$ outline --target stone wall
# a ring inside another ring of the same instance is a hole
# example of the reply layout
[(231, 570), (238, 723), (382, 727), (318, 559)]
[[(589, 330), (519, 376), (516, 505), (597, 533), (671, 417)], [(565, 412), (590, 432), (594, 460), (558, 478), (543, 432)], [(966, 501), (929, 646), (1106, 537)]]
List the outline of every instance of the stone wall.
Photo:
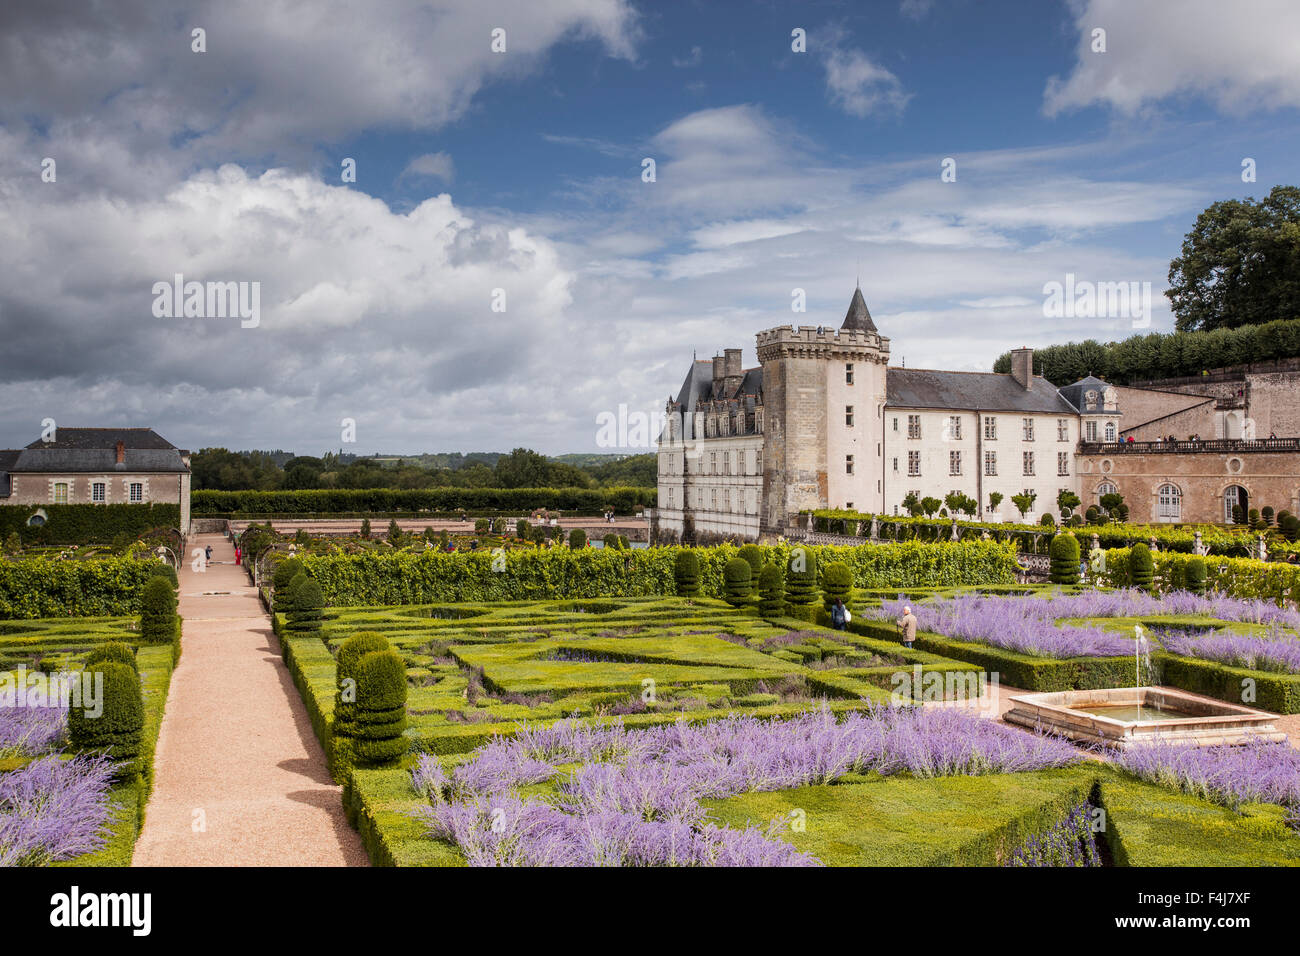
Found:
[[(1300, 452), (1276, 452), (1218, 453), (1176, 452), (1172, 453), (1080, 455), (1080, 494), (1084, 507), (1098, 503), (1097, 486), (1106, 481), (1114, 484), (1129, 506), (1132, 523), (1182, 522), (1187, 523), (1222, 523), (1225, 517), (1224, 492), (1233, 485), (1246, 489), (1250, 508), (1270, 507), (1300, 513)], [(1178, 518), (1162, 518), (1158, 513), (1158, 491), (1163, 484), (1171, 484), (1181, 492), (1181, 510)]]

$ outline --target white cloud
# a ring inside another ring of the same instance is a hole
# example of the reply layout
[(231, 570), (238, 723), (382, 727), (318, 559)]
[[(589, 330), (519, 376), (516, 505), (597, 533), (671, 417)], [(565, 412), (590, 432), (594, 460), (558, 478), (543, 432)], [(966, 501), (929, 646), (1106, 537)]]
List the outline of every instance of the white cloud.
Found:
[(402, 172), (402, 177), (418, 176), (440, 179), (447, 183), (452, 182), (456, 173), (452, 157), (445, 152), (440, 152), (421, 155), (411, 160)]
[[(1101, 102), (1129, 115), (1150, 104), (1176, 96), (1203, 96), (1221, 111), (1236, 113), (1300, 106), (1300, 5), (1291, 0), (1142, 0), (1075, 0), (1074, 26), (1078, 31), (1075, 66), (1067, 78), (1051, 77), (1045, 90), (1044, 109), (1049, 115)], [(1093, 29), (1105, 29), (1106, 53), (1092, 52)]]
[(827, 91), (832, 102), (851, 115), (862, 117), (879, 114), (901, 114), (911, 96), (903, 90), (900, 80), (889, 70), (875, 63), (859, 50), (847, 49), (832, 44), (825, 57)]

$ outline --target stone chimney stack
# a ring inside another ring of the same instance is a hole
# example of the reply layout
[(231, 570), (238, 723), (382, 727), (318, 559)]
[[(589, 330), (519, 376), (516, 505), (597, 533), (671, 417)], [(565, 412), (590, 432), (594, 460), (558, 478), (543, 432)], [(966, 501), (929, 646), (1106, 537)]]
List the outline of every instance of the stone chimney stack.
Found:
[(715, 400), (719, 398), (724, 387), (725, 371), (725, 357), (721, 355), (715, 355), (712, 359), (712, 378), (713, 394), (712, 396)]
[(1033, 381), (1033, 349), (1022, 347), (1011, 351), (1011, 375), (1024, 389), (1031, 390)]
[(115, 447), (116, 457), (116, 464), (120, 465), (124, 464), (125, 458), (125, 444), (123, 440), (118, 440)]
[(742, 366), (742, 349), (725, 349), (724, 354), (724, 387), (727, 398), (735, 395), (743, 381), (744, 373)]

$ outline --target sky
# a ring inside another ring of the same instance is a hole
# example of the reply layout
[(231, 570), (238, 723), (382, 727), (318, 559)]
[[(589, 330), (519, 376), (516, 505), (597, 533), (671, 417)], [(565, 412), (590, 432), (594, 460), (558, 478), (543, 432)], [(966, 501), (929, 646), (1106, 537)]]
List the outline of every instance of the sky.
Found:
[[(649, 451), (634, 441), (610, 444), (601, 423), (661, 413), (695, 356), (742, 346), (746, 366), (756, 365), (755, 333), (779, 325), (839, 326), (858, 281), (896, 365), (984, 371), (1007, 348), (1171, 330), (1166, 274), (1197, 214), (1210, 204), (1300, 182), (1300, 5), (1288, 0), (920, 0), (761, 2), (673, 0), (174, 0), (163, 17), (149, 0), (46, 0), (0, 6), (0, 448), (35, 441), (46, 418), (67, 426), (151, 426), (179, 447), (405, 453), (533, 448), (545, 453)], [(1150, 283), (1150, 308), (1050, 309), (1051, 287), (1094, 283)], [(207, 290), (241, 282), (249, 308), (235, 316), (207, 312)], [(191, 314), (172, 314), (174, 276), (204, 284)]]

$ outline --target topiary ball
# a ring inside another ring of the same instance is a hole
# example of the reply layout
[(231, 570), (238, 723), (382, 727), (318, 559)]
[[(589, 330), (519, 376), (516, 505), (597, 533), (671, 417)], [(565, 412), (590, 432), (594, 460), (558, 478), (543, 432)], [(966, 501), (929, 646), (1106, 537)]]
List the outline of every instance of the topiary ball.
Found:
[(138, 665), (135, 649), (131, 646), (123, 642), (110, 641), (100, 645), (91, 650), (85, 658), (83, 666), (85, 670), (91, 671), (98, 665), (105, 663), (114, 663), (125, 664), (138, 674)]
[(750, 563), (752, 580), (757, 582), (761, 574), (764, 564), (762, 549), (756, 544), (748, 543), (739, 547), (738, 556)]
[(1142, 543), (1136, 543), (1130, 549), (1128, 561), (1130, 582), (1131, 586), (1143, 590), (1150, 590), (1154, 583), (1154, 562), (1148, 546)]

